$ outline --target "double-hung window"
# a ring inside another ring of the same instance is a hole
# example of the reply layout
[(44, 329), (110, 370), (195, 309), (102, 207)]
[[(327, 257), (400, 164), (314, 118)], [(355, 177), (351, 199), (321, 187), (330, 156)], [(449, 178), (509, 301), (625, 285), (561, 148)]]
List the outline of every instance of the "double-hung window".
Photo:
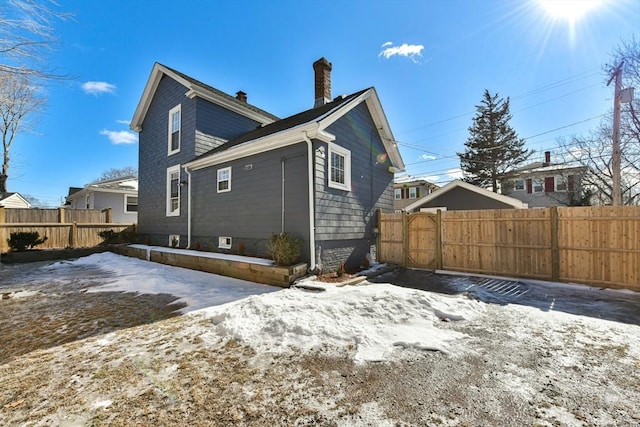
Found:
[(225, 167), (227, 168), (217, 169), (217, 191), (218, 193), (231, 191), (231, 167)]
[(556, 176), (554, 177), (555, 191), (558, 192), (563, 192), (567, 191), (567, 184), (568, 180), (565, 177), (561, 176)]
[(533, 192), (536, 193), (543, 192), (544, 190), (544, 181), (541, 179), (533, 179)]
[(125, 195), (125, 213), (130, 213), (137, 212), (138, 210), (138, 198), (137, 196), (129, 195)]
[(523, 179), (518, 179), (514, 181), (514, 190), (517, 191), (524, 191), (525, 189), (525, 180)]
[(168, 155), (176, 153), (180, 151), (181, 139), (181, 104), (180, 104), (170, 110), (169, 115), (169, 127), (168, 132), (169, 136), (168, 141)]
[(329, 187), (349, 191), (351, 190), (351, 155), (350, 151), (334, 144), (329, 144), (329, 166), (328, 164), (329, 174), (328, 185)]
[(401, 188), (398, 188), (394, 189), (394, 196), (396, 200), (398, 200), (402, 199), (402, 190)]
[(180, 212), (180, 164), (167, 169), (166, 215), (169, 216), (179, 216)]

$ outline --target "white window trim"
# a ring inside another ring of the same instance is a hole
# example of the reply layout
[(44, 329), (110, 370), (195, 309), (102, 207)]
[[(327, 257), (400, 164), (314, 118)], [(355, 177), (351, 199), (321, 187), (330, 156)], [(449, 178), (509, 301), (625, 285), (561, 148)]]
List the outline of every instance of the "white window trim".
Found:
[(232, 238), (230, 237), (219, 237), (219, 241), (218, 248), (223, 249), (231, 249), (232, 245)]
[[(554, 191), (557, 192), (567, 192), (568, 190), (568, 178), (558, 175), (559, 176), (554, 176)], [(564, 184), (565, 189), (558, 189), (558, 184), (560, 183)]]
[[(171, 167), (167, 168), (166, 183), (166, 216), (179, 216), (180, 214), (181, 195), (180, 192), (180, 165), (176, 165)], [(175, 211), (171, 211), (171, 175), (176, 172), (178, 173), (178, 197), (177, 195), (178, 202), (178, 206)]]
[[(226, 167), (217, 170), (217, 174), (216, 187), (218, 193), (229, 192), (231, 191), (232, 171), (232, 167)], [(220, 178), (220, 173), (227, 171), (228, 171), (228, 188), (226, 189), (220, 190), (219, 185), (221, 181)]]
[[(513, 185), (514, 191), (526, 191), (526, 180), (522, 179), (517, 179), (515, 180)], [(522, 188), (517, 188), (517, 183), (520, 182), (522, 183)]]
[[(532, 193), (543, 193), (545, 188), (545, 183), (544, 179), (534, 178), (532, 181)], [(536, 190), (536, 183), (539, 183), (540, 185), (540, 190)]]
[[(181, 103), (176, 106), (169, 111), (168, 120), (168, 156), (179, 152), (181, 148), (182, 130), (182, 122), (181, 107)], [(172, 143), (172, 124), (173, 126), (172, 118), (175, 112), (179, 112), (180, 114), (179, 133), (178, 148), (174, 150), (171, 149)]]
[(174, 239), (176, 242), (175, 246), (176, 248), (180, 246), (180, 235), (169, 235), (169, 241), (168, 243), (169, 247), (174, 247)]
[[(327, 176), (328, 186), (331, 188), (339, 189), (347, 191), (351, 191), (351, 152), (348, 150), (335, 144), (329, 143), (328, 164)], [(335, 153), (343, 157), (344, 157), (344, 183), (335, 182), (331, 180), (332, 160), (332, 153)]]
[(394, 189), (394, 199), (397, 200), (401, 200), (402, 198), (402, 190), (401, 188), (398, 188)]
[[(410, 187), (409, 190), (409, 199), (416, 199), (418, 198), (418, 194), (417, 187)], [(413, 192), (413, 196), (412, 194)]]
[[(129, 194), (124, 194), (124, 213), (137, 213), (137, 211), (130, 211), (127, 209), (128, 205), (127, 200), (129, 197), (133, 197), (137, 199), (138, 197), (137, 195)], [(137, 207), (137, 202), (136, 205)]]

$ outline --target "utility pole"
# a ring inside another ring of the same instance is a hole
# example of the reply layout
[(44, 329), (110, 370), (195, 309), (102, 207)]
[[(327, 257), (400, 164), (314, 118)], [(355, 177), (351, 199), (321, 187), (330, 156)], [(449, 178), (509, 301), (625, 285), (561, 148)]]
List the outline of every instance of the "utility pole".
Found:
[(612, 174), (613, 181), (612, 204), (614, 206), (618, 206), (622, 205), (621, 188), (621, 161), (620, 138), (621, 83), (622, 69), (624, 61), (620, 61), (622, 62), (614, 69), (613, 74), (609, 80), (607, 86), (615, 79), (614, 98), (613, 134)]

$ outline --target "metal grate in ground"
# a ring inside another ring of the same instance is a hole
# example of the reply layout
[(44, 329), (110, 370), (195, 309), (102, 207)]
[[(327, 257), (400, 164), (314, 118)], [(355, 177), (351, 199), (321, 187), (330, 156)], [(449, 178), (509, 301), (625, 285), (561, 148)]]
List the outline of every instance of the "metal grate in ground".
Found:
[(528, 286), (520, 282), (507, 280), (495, 279), (483, 279), (477, 282), (473, 285), (481, 287), (499, 295), (517, 298), (526, 294), (529, 290)]

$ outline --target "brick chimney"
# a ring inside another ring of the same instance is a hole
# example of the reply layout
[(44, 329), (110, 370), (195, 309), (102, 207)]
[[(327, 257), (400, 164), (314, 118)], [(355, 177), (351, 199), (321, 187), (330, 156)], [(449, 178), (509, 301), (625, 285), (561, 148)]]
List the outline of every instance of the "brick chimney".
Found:
[(247, 95), (246, 93), (242, 91), (238, 91), (237, 93), (236, 91), (236, 99), (242, 102), (246, 103), (247, 101)]
[(313, 67), (315, 74), (315, 97), (314, 108), (320, 106), (324, 105), (331, 101), (331, 76), (332, 64), (325, 58), (323, 57), (313, 63)]
[(544, 161), (545, 165), (549, 165), (550, 163), (550, 155), (551, 155), (550, 151), (545, 151), (544, 153), (545, 159)]

